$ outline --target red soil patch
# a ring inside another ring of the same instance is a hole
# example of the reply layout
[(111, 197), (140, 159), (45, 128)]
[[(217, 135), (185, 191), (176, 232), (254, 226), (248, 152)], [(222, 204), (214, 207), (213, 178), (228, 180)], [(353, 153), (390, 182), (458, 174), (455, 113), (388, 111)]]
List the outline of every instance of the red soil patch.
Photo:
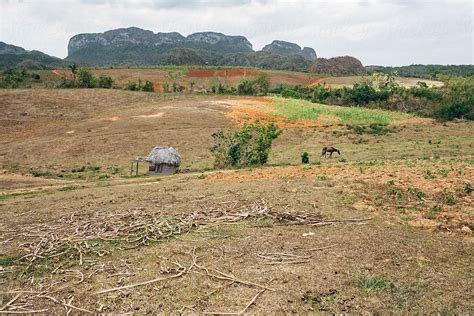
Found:
[(64, 73), (60, 73), (59, 71), (55, 70), (53, 70), (52, 73), (53, 74), (58, 77), (65, 80), (70, 78), (69, 77), (68, 75)]
[[(275, 116), (265, 111), (262, 106), (257, 107), (255, 106), (238, 106), (225, 114), (239, 126), (259, 120), (260, 121), (268, 121), (275, 122), (279, 127), (286, 128), (304, 128), (315, 127), (320, 125), (317, 121), (313, 120), (291, 120), (284, 117), (279, 116)], [(271, 109), (269, 106), (269, 112)]]
[(155, 93), (156, 92), (160, 92), (160, 93), (164, 92), (164, 90), (162, 84), (158, 83), (154, 83), (153, 88)]
[[(204, 183), (223, 182), (265, 181), (279, 178), (287, 180), (308, 177), (326, 176), (336, 183), (342, 183), (356, 180), (360, 183), (364, 183), (367, 188), (382, 188), (379, 192), (384, 198), (384, 203), (378, 203), (375, 194), (362, 194), (359, 201), (352, 204), (352, 208), (370, 211), (382, 211), (387, 212), (400, 219), (409, 214), (411, 219), (407, 220), (408, 225), (444, 233), (448, 235), (454, 235), (458, 234), (467, 235), (465, 239), (470, 242), (474, 241), (471, 235), (472, 216), (474, 201), (472, 195), (460, 192), (455, 195), (456, 204), (448, 206), (443, 200), (446, 192), (456, 192), (462, 182), (457, 176), (445, 177), (440, 177), (433, 179), (424, 179), (425, 171), (424, 166), (410, 167), (401, 167), (397, 165), (385, 165), (381, 166), (366, 167), (366, 172), (361, 174), (359, 168), (354, 166), (338, 167), (306, 167), (300, 166), (270, 167), (245, 170), (226, 171), (207, 175)], [(389, 195), (386, 188), (389, 181), (393, 181), (398, 189), (404, 194), (406, 200), (402, 206), (403, 213), (398, 206), (399, 202)], [(464, 179), (472, 179), (474, 175), (474, 169), (460, 165), (454, 168), (464, 171)], [(409, 188), (422, 188), (424, 195), (423, 202), (409, 193)], [(434, 205), (442, 205), (442, 210), (436, 213), (430, 211)]]
[(226, 112), (226, 116), (228, 117), (239, 126), (257, 121), (268, 121), (275, 122), (279, 127), (286, 128), (303, 128), (322, 127), (336, 123), (337, 123), (334, 117), (326, 117), (321, 115), (318, 120), (300, 119), (299, 120), (289, 119), (285, 117), (274, 115), (272, 113), (274, 109), (272, 105), (273, 100), (270, 98), (255, 97), (257, 98), (251, 98), (233, 99), (222, 101), (217, 101), (217, 103), (225, 104), (231, 106), (230, 110)]
[(309, 87), (320, 84), (322, 82), (326, 79), (327, 79), (327, 77), (324, 77), (320, 78), (313, 79), (309, 82), (308, 86), (311, 86)]
[(257, 75), (258, 72), (254, 71), (255, 70), (239, 69), (218, 70), (210, 69), (193, 69), (195, 70), (190, 70), (186, 75), (186, 77), (202, 78), (209, 77), (240, 77), (253, 76)]

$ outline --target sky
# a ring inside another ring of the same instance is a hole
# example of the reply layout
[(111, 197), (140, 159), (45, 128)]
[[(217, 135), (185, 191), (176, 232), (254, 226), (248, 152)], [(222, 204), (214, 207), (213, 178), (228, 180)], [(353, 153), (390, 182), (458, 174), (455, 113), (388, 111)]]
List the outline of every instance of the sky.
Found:
[(321, 1), (317, 0), (230, 0), (226, 1), (196, 0), (183, 1), (161, 0), (135, 0), (123, 1), (101, 0), (0, 0), (0, 41), (23, 47), (28, 50), (39, 50), (51, 55), (63, 58), (67, 56), (67, 47), (70, 37), (80, 33), (97, 33), (117, 28), (135, 26), (155, 32), (178, 32), (186, 36), (194, 32), (213, 31), (231, 35), (244, 35), (253, 45), (255, 51), (276, 39), (294, 42), (301, 46), (309, 46), (316, 50), (318, 57), (353, 56), (361, 60), (364, 65), (378, 65), (393, 66), (415, 64), (474, 64), (473, 18), (473, 0), (468, 1), (374, 0)]

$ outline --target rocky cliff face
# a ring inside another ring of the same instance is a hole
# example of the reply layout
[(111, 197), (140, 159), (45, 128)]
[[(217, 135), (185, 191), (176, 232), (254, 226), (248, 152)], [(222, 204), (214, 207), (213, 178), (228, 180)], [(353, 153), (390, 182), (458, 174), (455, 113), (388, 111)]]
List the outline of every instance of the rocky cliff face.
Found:
[(212, 65), (236, 65), (289, 70), (307, 71), (308, 66), (316, 59), (316, 52), (311, 48), (302, 48), (296, 44), (282, 41), (275, 41), (271, 44), (266, 46), (262, 51), (254, 52), (252, 45), (244, 36), (231, 36), (215, 32), (200, 32), (191, 34), (186, 37), (176, 32), (166, 33), (155, 33), (134, 27), (106, 31), (102, 33), (78, 34), (70, 39), (68, 47), (68, 56), (66, 60), (94, 66), (129, 65), (187, 64)]
[(313, 61), (317, 58), (316, 52), (312, 48), (304, 47), (303, 49), (298, 45), (294, 43), (283, 41), (275, 40), (270, 44), (266, 45), (262, 50), (262, 51), (279, 55), (284, 56), (301, 56), (308, 60)]
[(108, 31), (103, 33), (99, 33), (79, 34), (71, 38), (68, 45), (68, 53), (69, 57), (81, 53), (87, 53), (85, 50), (128, 48), (129, 49), (138, 48), (142, 49), (145, 47), (160, 50), (175, 48), (210, 48), (222, 53), (233, 52), (246, 52), (253, 51), (251, 43), (244, 36), (228, 36), (221, 33), (209, 32), (203, 32), (191, 34), (185, 37), (176, 32), (166, 33), (155, 33), (135, 27), (131, 27)]
[(127, 45), (149, 45), (156, 46), (164, 44), (177, 44), (182, 42), (185, 38), (180, 34), (175, 32), (169, 33), (159, 33), (155, 34), (152, 32), (133, 27), (130, 28), (113, 30), (102, 33), (79, 34), (71, 38), (68, 45), (68, 54), (70, 55), (82, 49), (85, 49), (99, 45), (102, 46), (115, 47), (119, 47)]

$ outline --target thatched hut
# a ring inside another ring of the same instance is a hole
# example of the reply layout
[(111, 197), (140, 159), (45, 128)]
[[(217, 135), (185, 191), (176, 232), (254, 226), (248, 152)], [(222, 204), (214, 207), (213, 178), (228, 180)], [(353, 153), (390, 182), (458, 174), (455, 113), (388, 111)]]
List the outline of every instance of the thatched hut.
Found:
[(159, 174), (166, 175), (176, 173), (179, 167), (181, 160), (181, 156), (175, 148), (171, 147), (165, 147), (157, 146), (152, 150), (146, 160), (149, 164), (149, 172), (151, 175), (155, 174), (155, 175)]

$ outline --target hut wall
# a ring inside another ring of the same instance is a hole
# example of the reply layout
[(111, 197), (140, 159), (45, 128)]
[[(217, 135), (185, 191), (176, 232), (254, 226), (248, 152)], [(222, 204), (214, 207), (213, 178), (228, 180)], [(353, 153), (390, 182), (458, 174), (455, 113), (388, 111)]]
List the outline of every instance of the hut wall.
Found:
[(159, 164), (155, 165), (153, 164), (149, 166), (149, 174), (152, 175), (168, 175), (176, 173), (178, 169), (178, 167), (173, 165), (165, 164)]

